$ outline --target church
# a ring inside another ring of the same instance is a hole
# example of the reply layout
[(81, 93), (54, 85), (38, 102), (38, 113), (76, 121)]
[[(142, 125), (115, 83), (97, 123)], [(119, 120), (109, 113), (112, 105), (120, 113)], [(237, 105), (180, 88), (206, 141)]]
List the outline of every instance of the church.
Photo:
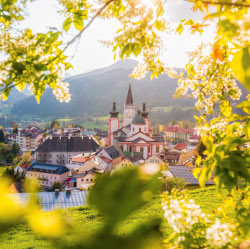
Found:
[(157, 153), (164, 151), (164, 137), (155, 137), (150, 135), (150, 130), (149, 123), (150, 121), (149, 114), (146, 109), (146, 103), (144, 102), (141, 110), (135, 111), (135, 107), (132, 94), (131, 84), (129, 84), (128, 94), (124, 105), (123, 118), (123, 122), (121, 126), (120, 122), (119, 113), (116, 108), (116, 101), (113, 102), (113, 108), (110, 113), (109, 124), (109, 146), (113, 145), (116, 140), (123, 152), (140, 152), (145, 159)]

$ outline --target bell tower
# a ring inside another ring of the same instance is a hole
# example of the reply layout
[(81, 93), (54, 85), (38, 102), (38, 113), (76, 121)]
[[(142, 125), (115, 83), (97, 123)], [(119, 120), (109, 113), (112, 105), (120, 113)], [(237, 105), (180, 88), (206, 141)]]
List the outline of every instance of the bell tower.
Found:
[(113, 103), (113, 108), (111, 112), (110, 111), (109, 126), (109, 133), (108, 131), (109, 139), (109, 146), (113, 145), (114, 141), (114, 136), (113, 132), (119, 129), (120, 127), (120, 118), (118, 116), (119, 113), (116, 108), (116, 104), (115, 99)]
[(123, 118), (123, 126), (127, 126), (127, 125), (131, 124), (131, 122), (135, 115), (135, 106), (133, 102), (132, 91), (131, 87), (131, 83), (130, 82), (129, 87), (126, 101), (124, 105)]

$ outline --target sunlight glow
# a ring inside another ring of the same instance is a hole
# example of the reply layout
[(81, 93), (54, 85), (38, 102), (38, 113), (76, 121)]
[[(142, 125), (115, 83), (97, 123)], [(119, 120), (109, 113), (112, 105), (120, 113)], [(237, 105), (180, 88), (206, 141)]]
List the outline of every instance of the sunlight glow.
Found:
[(148, 7), (146, 8), (152, 8), (156, 5), (154, 5), (154, 0), (142, 0), (140, 1)]

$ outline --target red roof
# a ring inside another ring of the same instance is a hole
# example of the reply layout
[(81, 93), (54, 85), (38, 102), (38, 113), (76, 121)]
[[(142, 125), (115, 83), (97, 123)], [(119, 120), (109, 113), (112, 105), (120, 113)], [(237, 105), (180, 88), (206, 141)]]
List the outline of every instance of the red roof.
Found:
[(87, 162), (90, 158), (88, 157), (73, 157), (72, 160), (72, 162), (76, 162), (83, 163)]
[(100, 158), (104, 161), (108, 163), (112, 162), (113, 161), (103, 156), (100, 156)]
[(202, 137), (200, 136), (199, 136), (196, 134), (191, 137), (189, 138), (192, 139), (198, 139), (198, 140)]
[(27, 170), (30, 166), (30, 164), (26, 162), (27, 163), (25, 163), (19, 166), (24, 170)]
[(177, 126), (170, 126), (166, 127), (165, 131), (167, 132), (171, 132), (184, 134), (189, 133), (194, 133), (194, 129), (187, 129), (181, 128)]
[(180, 150), (184, 150), (186, 147), (185, 143), (178, 143), (180, 144), (176, 144), (174, 147), (175, 149)]

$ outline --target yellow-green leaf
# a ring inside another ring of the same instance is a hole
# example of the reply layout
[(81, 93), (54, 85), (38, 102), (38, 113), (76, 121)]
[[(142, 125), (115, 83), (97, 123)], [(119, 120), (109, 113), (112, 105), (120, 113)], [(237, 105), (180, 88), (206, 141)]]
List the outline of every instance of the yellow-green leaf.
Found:
[(163, 31), (165, 28), (165, 23), (159, 20), (155, 20), (157, 21), (154, 23), (155, 28), (160, 31)]
[(73, 22), (76, 29), (80, 31), (81, 29), (82, 31), (83, 25), (83, 20), (80, 16), (76, 15), (75, 15), (73, 19)]
[(250, 90), (250, 45), (244, 48), (243, 48), (234, 54), (234, 56), (232, 61), (231, 66), (237, 79), (241, 82), (240, 83), (244, 85), (247, 90)]
[(184, 28), (182, 24), (180, 23), (176, 29), (176, 32), (181, 35), (181, 34), (184, 30)]
[(66, 19), (63, 24), (63, 30), (68, 31), (71, 26), (72, 20), (72, 18), (70, 17)]

